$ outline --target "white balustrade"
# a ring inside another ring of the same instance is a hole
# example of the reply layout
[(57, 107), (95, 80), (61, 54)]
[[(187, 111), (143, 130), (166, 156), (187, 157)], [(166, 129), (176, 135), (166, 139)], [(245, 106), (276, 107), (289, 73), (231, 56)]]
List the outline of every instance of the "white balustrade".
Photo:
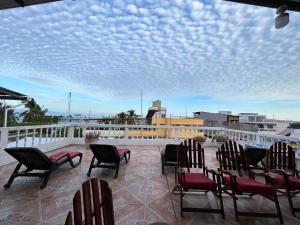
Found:
[[(61, 147), (74, 144), (85, 144), (84, 135), (87, 131), (96, 132), (100, 132), (100, 136), (97, 143), (106, 143), (126, 145), (162, 145), (168, 143), (180, 143), (183, 139), (201, 134), (211, 138), (220, 135), (224, 135), (231, 139), (239, 142), (244, 145), (252, 145), (269, 148), (272, 143), (279, 141), (285, 141), (293, 144), (295, 148), (300, 149), (300, 138), (275, 135), (262, 134), (255, 132), (244, 131), (227, 129), (219, 127), (180, 126), (154, 125), (123, 125), (101, 124), (59, 124), (53, 125), (31, 126), (16, 127), (0, 128), (0, 165), (3, 165), (2, 159), (4, 154), (3, 149), (7, 147), (37, 147), (46, 152)], [(297, 151), (297, 157), (300, 158), (300, 151)]]

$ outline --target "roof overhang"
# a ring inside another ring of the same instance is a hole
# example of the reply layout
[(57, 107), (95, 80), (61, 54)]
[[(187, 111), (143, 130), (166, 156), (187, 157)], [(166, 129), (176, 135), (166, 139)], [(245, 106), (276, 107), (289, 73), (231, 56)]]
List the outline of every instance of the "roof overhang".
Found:
[(28, 96), (25, 95), (8, 89), (1, 87), (0, 88), (0, 100), (19, 100), (24, 101), (28, 100)]
[(272, 8), (278, 8), (279, 6), (286, 5), (289, 11), (295, 11), (300, 12), (300, 0), (224, 0), (227, 1), (246, 4), (252, 5), (265, 7)]
[(6, 9), (20, 7), (30, 6), (33, 5), (47, 3), (57, 1), (62, 1), (60, 0), (0, 0), (0, 10), (2, 9)]

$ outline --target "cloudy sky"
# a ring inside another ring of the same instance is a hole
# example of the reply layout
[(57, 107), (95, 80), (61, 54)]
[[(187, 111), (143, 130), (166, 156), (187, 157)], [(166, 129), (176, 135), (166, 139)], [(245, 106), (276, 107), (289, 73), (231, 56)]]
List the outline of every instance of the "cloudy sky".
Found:
[(113, 114), (133, 108), (140, 113), (140, 93), (143, 89), (143, 110), (145, 114), (152, 100), (160, 99), (170, 115), (190, 115), (194, 111), (207, 111), (230, 110), (235, 113), (244, 112), (259, 112), (275, 118), (300, 120), (300, 13), (290, 12), (290, 25), (278, 31), (274, 27), (275, 10), (271, 9), (238, 4), (219, 0), (212, 1), (178, 0), (163, 1), (159, 0), (65, 0), (65, 1), (23, 8), (4, 10), (0, 11), (0, 85), (29, 95), (52, 111), (65, 113), (67, 109), (67, 92), (72, 91), (72, 112), (86, 114), (90, 109), (93, 115)]

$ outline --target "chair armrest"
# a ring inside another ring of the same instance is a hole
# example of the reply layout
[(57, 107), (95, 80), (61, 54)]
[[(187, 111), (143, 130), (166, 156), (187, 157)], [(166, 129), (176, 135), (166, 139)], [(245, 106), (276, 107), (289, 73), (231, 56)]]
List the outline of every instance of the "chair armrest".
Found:
[(209, 169), (206, 167), (207, 172), (208, 172), (214, 175), (221, 176), (221, 173), (220, 172), (213, 169)]
[(291, 171), (289, 171), (281, 169), (271, 169), (267, 171), (269, 173), (267, 174), (273, 173), (278, 174), (283, 176), (287, 175), (288, 176), (293, 176), (293, 172)]
[(295, 170), (295, 174), (298, 179), (300, 176), (300, 171), (296, 169)]
[(249, 178), (254, 179), (255, 179), (255, 176), (265, 177), (267, 173), (266, 171), (261, 168), (253, 166), (250, 166), (249, 169)]
[(58, 157), (54, 162), (56, 164), (57, 164), (59, 160), (65, 157), (68, 157), (66, 158), (70, 159), (70, 157), (68, 153), (64, 153), (64, 154)]

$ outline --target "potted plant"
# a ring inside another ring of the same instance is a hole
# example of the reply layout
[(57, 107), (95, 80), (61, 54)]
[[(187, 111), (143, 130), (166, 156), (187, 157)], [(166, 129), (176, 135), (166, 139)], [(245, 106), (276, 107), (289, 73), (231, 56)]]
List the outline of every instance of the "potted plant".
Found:
[(206, 140), (206, 137), (204, 136), (197, 136), (192, 139), (198, 142), (202, 145)]
[(88, 145), (89, 144), (96, 142), (99, 139), (100, 135), (100, 131), (85, 131), (84, 135), (85, 141)]
[(212, 141), (216, 143), (219, 149), (219, 146), (220, 148), (222, 144), (229, 140), (229, 138), (227, 136), (223, 135), (215, 135), (212, 139)]

